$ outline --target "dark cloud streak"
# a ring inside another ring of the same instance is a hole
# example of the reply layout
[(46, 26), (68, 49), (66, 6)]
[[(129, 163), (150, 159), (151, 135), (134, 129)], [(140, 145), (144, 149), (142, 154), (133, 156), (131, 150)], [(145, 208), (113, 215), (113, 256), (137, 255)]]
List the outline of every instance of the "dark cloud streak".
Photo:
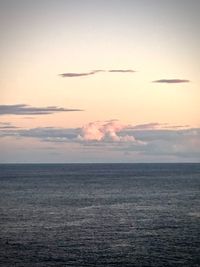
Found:
[(99, 72), (101, 72), (104, 70), (95, 70), (90, 72), (84, 73), (64, 73), (60, 74), (60, 76), (65, 77), (71, 77), (69, 78), (74, 77), (88, 76), (93, 75)]
[(155, 83), (185, 83), (190, 82), (190, 80), (184, 79), (162, 79), (153, 81)]
[(68, 112), (79, 111), (83, 111), (80, 109), (68, 109), (60, 107), (55, 106), (43, 107), (32, 107), (25, 104), (19, 104), (15, 105), (0, 105), (0, 115), (46, 115), (55, 113), (60, 112)]
[(143, 124), (137, 125), (132, 127), (131, 129), (138, 130), (147, 130), (145, 129), (149, 130), (147, 129), (153, 129), (158, 127), (162, 125), (159, 123), (145, 123), (147, 124)]
[(13, 126), (11, 123), (7, 122), (0, 122), (0, 129), (3, 129), (1, 130), (6, 129), (16, 129), (20, 127)]
[(66, 73), (59, 74), (61, 77), (66, 78), (64, 77), (73, 78), (75, 77), (90, 76), (100, 72), (104, 72), (117, 73), (133, 73), (136, 71), (129, 69), (124, 70), (122, 69), (112, 69), (110, 70), (95, 70), (88, 72), (82, 73), (78, 73), (74, 72)]
[(129, 69), (125, 70), (121, 69), (111, 69), (113, 70), (108, 70), (108, 72), (119, 73), (132, 73), (136, 72), (136, 71)]

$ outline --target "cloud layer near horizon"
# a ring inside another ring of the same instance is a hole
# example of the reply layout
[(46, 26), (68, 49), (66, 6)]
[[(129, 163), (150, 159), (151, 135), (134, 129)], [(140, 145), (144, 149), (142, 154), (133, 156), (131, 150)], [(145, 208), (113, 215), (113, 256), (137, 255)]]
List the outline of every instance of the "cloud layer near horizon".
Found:
[(55, 106), (41, 107), (34, 107), (24, 104), (18, 104), (14, 105), (0, 105), (0, 115), (46, 115), (55, 113), (60, 112), (68, 112), (79, 111), (83, 111), (80, 109), (68, 109), (60, 107)]
[(98, 154), (99, 149), (103, 148), (105, 152), (107, 151), (118, 151), (135, 155), (138, 155), (142, 157), (147, 156), (159, 159), (166, 156), (173, 157), (178, 160), (185, 159), (196, 159), (200, 158), (200, 128), (193, 128), (179, 129), (178, 126), (167, 129), (163, 128), (157, 123), (138, 125), (133, 126), (120, 124), (119, 122), (113, 121), (106, 122), (93, 122), (86, 125), (81, 128), (64, 128), (44, 127), (28, 129), (0, 129), (0, 137), (3, 138), (7, 137), (22, 138), (34, 138), (44, 142), (50, 142), (55, 145), (58, 143), (66, 144), (77, 144), (79, 147), (84, 146), (86, 150), (91, 148)]

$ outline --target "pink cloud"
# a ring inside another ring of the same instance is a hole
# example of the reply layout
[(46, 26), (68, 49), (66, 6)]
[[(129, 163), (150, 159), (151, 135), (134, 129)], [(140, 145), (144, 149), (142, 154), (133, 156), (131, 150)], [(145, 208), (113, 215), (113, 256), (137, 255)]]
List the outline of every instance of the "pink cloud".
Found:
[(79, 137), (80, 140), (85, 141), (99, 141), (118, 142), (134, 142), (136, 141), (134, 137), (128, 135), (124, 136), (120, 136), (118, 133), (121, 131), (130, 127), (129, 125), (123, 125), (116, 121), (104, 122), (92, 122), (88, 124), (81, 129), (81, 134)]

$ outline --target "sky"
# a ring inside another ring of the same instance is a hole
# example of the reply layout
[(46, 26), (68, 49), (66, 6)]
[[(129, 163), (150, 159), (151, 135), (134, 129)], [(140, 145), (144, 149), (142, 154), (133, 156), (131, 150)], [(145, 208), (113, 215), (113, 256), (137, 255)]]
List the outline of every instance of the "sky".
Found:
[(200, 78), (199, 74), (200, 64), (200, 21), (199, 17), (200, 7), (200, 0), (34, 0), (0, 0), (0, 32), (1, 36), (0, 51), (0, 163), (28, 163), (117, 162), (200, 162)]

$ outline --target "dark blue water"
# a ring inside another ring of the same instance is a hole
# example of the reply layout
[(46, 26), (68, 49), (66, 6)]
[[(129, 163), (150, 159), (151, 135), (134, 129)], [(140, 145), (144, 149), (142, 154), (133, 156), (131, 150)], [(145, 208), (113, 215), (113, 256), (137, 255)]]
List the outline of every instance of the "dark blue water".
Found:
[(200, 266), (200, 164), (79, 164), (59, 165), (0, 165), (0, 266), (7, 267), (20, 266), (34, 267), (59, 266), (102, 266), (138, 266), (154, 267), (161, 266), (184, 266), (191, 267)]

